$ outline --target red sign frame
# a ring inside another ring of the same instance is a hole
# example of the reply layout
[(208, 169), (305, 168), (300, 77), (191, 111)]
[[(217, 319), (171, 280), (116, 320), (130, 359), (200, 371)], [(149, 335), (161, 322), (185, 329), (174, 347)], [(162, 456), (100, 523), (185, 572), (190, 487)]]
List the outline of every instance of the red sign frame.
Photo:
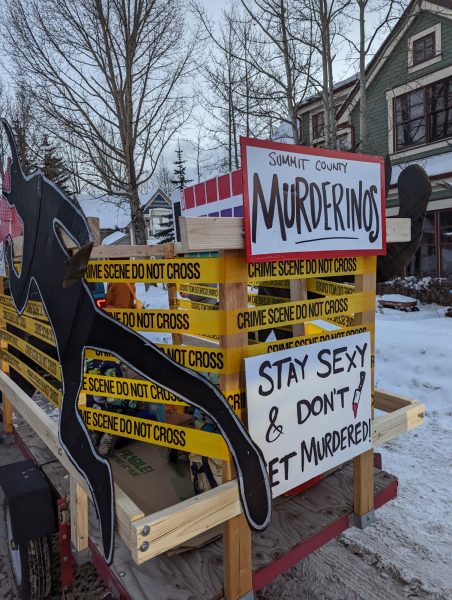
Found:
[[(385, 205), (386, 191), (384, 167), (384, 161), (383, 157), (348, 152), (288, 144), (251, 138), (240, 137), (241, 153), (245, 236), (246, 258), (247, 262), (273, 262), (282, 260), (316, 258), (365, 256), (372, 255), (386, 255), (386, 218)], [(365, 249), (353, 251), (348, 250), (306, 251), (279, 253), (272, 253), (264, 255), (253, 256), (251, 244), (251, 223), (248, 180), (248, 169), (246, 147), (256, 147), (279, 151), (294, 153), (359, 162), (376, 163), (380, 164), (381, 201), (381, 211), (382, 245), (381, 249)]]

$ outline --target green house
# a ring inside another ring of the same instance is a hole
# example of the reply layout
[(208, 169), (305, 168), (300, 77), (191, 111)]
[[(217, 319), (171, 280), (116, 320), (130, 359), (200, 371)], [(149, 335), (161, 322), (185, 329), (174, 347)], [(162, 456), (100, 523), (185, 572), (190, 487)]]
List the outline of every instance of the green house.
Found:
[[(428, 207), (421, 247), (406, 271), (407, 275), (452, 277), (452, 0), (413, 0), (367, 67), (367, 125), (368, 137), (366, 153), (384, 156), (389, 153), (393, 167), (393, 175), (387, 201), (387, 215), (395, 217), (398, 213), (397, 180), (400, 169), (409, 164), (418, 163), (427, 171), (433, 186), (433, 195)], [(335, 90), (338, 139), (342, 148), (351, 150), (359, 139), (359, 80), (353, 78), (336, 86)], [(303, 143), (322, 146), (322, 100), (318, 97), (300, 105), (299, 113), (302, 123)]]

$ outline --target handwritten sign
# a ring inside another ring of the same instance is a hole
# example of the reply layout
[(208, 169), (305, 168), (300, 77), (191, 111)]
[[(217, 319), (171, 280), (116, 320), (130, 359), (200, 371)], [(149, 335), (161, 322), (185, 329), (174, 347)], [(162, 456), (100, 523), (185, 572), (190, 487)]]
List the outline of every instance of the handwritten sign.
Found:
[(248, 261), (274, 261), (283, 258), (343, 256), (385, 253), (384, 176), (383, 161), (381, 157), (369, 156), (241, 138), (241, 147), (243, 167), (245, 232)]
[(371, 448), (371, 344), (369, 331), (347, 337), (245, 359), (249, 433), (262, 451), (266, 462), (273, 497), (277, 497), (291, 489)]

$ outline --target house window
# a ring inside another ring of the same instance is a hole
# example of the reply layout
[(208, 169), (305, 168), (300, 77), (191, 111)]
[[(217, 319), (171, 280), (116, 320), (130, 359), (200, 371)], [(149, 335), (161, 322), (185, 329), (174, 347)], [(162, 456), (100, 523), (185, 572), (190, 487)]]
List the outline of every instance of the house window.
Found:
[(313, 139), (317, 139), (323, 137), (324, 137), (324, 130), (325, 126), (324, 119), (324, 112), (322, 111), (312, 116), (312, 131)]
[(406, 148), (440, 140), (452, 136), (452, 77), (443, 80), (422, 88), (407, 93), (395, 99), (394, 104), (395, 144), (396, 150), (402, 150)]
[(443, 277), (450, 277), (452, 274), (452, 210), (448, 210), (439, 212), (439, 229), (440, 275)]
[(428, 60), (429, 60), (435, 56), (435, 33), (434, 32), (413, 41), (413, 46), (412, 50), (413, 54), (413, 65), (417, 65)]

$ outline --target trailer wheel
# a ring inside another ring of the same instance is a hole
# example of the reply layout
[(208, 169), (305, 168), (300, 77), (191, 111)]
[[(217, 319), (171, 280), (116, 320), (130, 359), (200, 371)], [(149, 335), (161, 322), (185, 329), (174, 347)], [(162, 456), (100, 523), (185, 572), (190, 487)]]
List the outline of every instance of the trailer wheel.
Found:
[(12, 531), (12, 524), (9, 506), (5, 504), (4, 509), (6, 538), (8, 553), (14, 580), (17, 588), (18, 595), (21, 600), (43, 600), (50, 594), (51, 588), (51, 564), (50, 545), (48, 537), (42, 537), (20, 543), (16, 545), (13, 540)]

